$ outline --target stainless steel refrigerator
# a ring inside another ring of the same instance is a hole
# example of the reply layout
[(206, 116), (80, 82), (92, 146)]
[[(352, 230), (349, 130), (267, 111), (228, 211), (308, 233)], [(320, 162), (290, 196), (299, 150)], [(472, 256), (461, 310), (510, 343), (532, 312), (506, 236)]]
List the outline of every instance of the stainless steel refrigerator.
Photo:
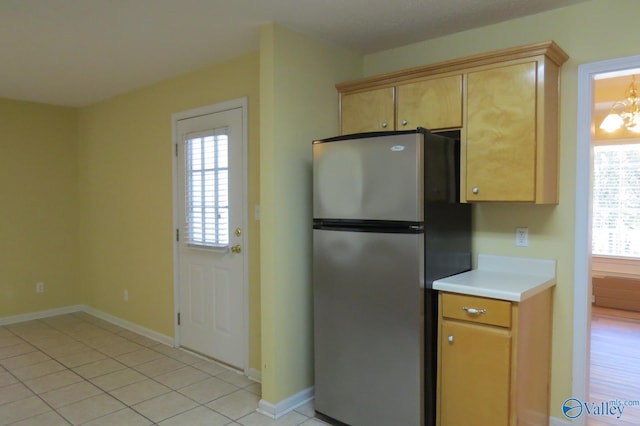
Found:
[(437, 295), (431, 288), (433, 280), (469, 270), (471, 266), (471, 213), (469, 204), (459, 204), (459, 131), (436, 135), (422, 128), (414, 131), (364, 133), (313, 141), (313, 271), (314, 317), (315, 407), (318, 415), (333, 423), (357, 426), (430, 426), (435, 424)]

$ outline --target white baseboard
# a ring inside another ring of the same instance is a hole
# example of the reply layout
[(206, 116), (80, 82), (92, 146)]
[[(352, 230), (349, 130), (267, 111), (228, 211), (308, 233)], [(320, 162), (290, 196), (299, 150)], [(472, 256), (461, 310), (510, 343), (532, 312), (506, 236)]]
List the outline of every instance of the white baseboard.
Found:
[[(0, 326), (22, 322), (78, 312), (83, 312), (153, 340), (172, 347), (176, 347), (176, 343), (174, 337), (168, 336), (115, 316), (86, 305), (74, 305), (71, 306), (42, 311), (23, 314), (7, 317), (0, 317)], [(261, 382), (261, 371), (251, 368), (244, 372), (248, 377), (257, 382)], [(204, 359), (210, 359), (196, 353), (192, 353)]]
[(62, 315), (76, 312), (80, 311), (84, 311), (84, 305), (74, 305), (70, 306), (35, 312), (0, 318), (0, 325), (6, 325), (45, 318), (53, 316)]
[(160, 333), (114, 316), (103, 312), (87, 305), (74, 305), (71, 306), (42, 311), (35, 312), (0, 318), (0, 326), (50, 317), (52, 316), (68, 314), (76, 312), (84, 312), (113, 324), (151, 339), (170, 346), (174, 346), (174, 338)]
[(275, 404), (273, 404), (263, 399), (260, 400), (256, 411), (273, 419), (277, 419), (292, 411), (308, 402), (314, 398), (314, 387), (310, 387)]
[(123, 328), (164, 344), (174, 347), (174, 338), (157, 332), (139, 325), (106, 313), (89, 306), (83, 306), (83, 311), (89, 314)]

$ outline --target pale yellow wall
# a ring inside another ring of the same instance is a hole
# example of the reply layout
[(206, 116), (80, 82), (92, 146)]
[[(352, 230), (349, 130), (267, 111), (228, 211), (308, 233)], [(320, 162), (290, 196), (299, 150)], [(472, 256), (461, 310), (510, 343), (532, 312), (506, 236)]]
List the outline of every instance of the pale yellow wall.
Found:
[[(243, 96), (249, 96), (250, 207), (262, 202), (262, 235), (258, 221), (250, 221), (251, 295), (251, 367), (263, 371), (263, 399), (274, 403), (312, 385), (311, 333), (310, 216), (311, 139), (337, 134), (337, 95), (332, 84), (362, 76), (362, 56), (305, 37), (271, 24), (261, 31), (261, 53), (249, 55), (81, 109), (76, 137), (76, 110), (0, 100), (0, 123), (3, 154), (0, 161), (0, 222), (4, 228), (0, 250), (0, 317), (84, 302), (108, 313), (168, 335), (173, 335), (171, 113)], [(562, 73), (561, 197), (559, 206), (483, 205), (475, 206), (474, 252), (559, 259), (553, 343), (552, 415), (561, 417), (560, 403), (571, 394), (574, 208), (576, 130), (577, 64), (636, 54), (638, 29), (635, 20), (636, 0), (596, 0), (583, 4), (363, 57), (366, 76), (507, 47), (553, 39), (571, 56)], [(514, 248), (514, 227), (529, 226), (530, 248)], [(44, 298), (33, 291), (38, 279), (48, 285)], [(122, 301), (123, 289), (129, 289), (129, 303)], [(76, 181), (75, 143), (79, 141)], [(73, 224), (79, 222), (79, 235)]]
[[(595, 0), (582, 4), (482, 28), (371, 55), (365, 56), (365, 70), (367, 75), (371, 75), (498, 49), (554, 39), (570, 56), (570, 60), (563, 66), (561, 95), (560, 202), (558, 206), (488, 205), (475, 205), (473, 244), (474, 253), (487, 253), (528, 257), (555, 258), (558, 262), (558, 283), (555, 293), (551, 403), (551, 415), (562, 418), (561, 404), (564, 400), (572, 395), (572, 360), (574, 276), (573, 272), (576, 152), (577, 68), (579, 64), (639, 54), (637, 39), (640, 33), (637, 23), (638, 0)], [(529, 226), (529, 248), (523, 248), (514, 246), (514, 233), (517, 226)], [(574, 285), (587, 286), (582, 282)]]
[(362, 57), (354, 52), (317, 41), (275, 25), (266, 25), (261, 32), (260, 88), (261, 98), (261, 166), (260, 183), (262, 214), (261, 254), (262, 258), (262, 398), (271, 403), (277, 403), (313, 385), (311, 263), (311, 143), (315, 139), (336, 135), (338, 131), (338, 99), (334, 83), (362, 75)]
[[(29, 313), (77, 304), (81, 301), (77, 291), (77, 276), (75, 266), (77, 243), (77, 234), (76, 137), (77, 112), (72, 108), (0, 99), (0, 318)], [(45, 292), (37, 295), (34, 288), (39, 280), (45, 284)]]
[[(246, 96), (249, 104), (249, 213), (250, 303), (250, 368), (260, 369), (260, 295), (259, 222), (254, 220), (253, 209), (259, 202), (259, 55), (254, 53), (191, 73), (81, 109), (79, 115), (79, 183), (81, 248), (79, 262), (85, 303), (99, 310), (169, 336), (174, 336), (174, 304), (172, 162), (173, 157), (171, 115), (178, 112)], [(125, 288), (129, 293), (129, 302), (122, 300)]]

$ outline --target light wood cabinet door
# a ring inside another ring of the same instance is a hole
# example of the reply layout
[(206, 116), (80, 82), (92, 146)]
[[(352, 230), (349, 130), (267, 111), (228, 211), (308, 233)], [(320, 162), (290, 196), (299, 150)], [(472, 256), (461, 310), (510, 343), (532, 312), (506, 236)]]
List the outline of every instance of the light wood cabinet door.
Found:
[(462, 75), (456, 75), (409, 83), (397, 86), (397, 130), (412, 129), (422, 127), (432, 130), (437, 129), (458, 128), (462, 127)]
[(454, 321), (442, 320), (441, 327), (441, 349), (440, 365), (441, 371), (440, 402), (440, 426), (480, 425), (509, 426), (511, 351), (511, 336), (508, 329), (503, 329)]
[(389, 87), (361, 92), (344, 94), (341, 95), (341, 134), (347, 134), (374, 131), (394, 130), (394, 87)]
[(536, 77), (537, 63), (533, 61), (468, 73), (467, 81), (466, 163), (466, 201), (493, 201), (534, 202), (536, 193), (536, 94), (537, 86)]
[(476, 55), (335, 84), (340, 95), (341, 134), (387, 130), (410, 130), (419, 127), (436, 130), (461, 129), (460, 174), (460, 202), (489, 202), (551, 204), (558, 204), (559, 154), (559, 87), (561, 66), (569, 57), (554, 41), (549, 41), (492, 52), (486, 55)]

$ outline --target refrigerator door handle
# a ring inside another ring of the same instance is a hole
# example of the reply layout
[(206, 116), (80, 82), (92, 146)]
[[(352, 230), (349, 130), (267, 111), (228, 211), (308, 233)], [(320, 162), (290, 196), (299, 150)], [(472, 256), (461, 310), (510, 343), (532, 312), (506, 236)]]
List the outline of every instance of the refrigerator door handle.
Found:
[(423, 290), (427, 288), (427, 284), (425, 277), (426, 276), (425, 271), (425, 242), (424, 229), (424, 225), (420, 225), (422, 229), (421, 231), (422, 233), (418, 241), (417, 253), (418, 253), (419, 284), (419, 288)]

